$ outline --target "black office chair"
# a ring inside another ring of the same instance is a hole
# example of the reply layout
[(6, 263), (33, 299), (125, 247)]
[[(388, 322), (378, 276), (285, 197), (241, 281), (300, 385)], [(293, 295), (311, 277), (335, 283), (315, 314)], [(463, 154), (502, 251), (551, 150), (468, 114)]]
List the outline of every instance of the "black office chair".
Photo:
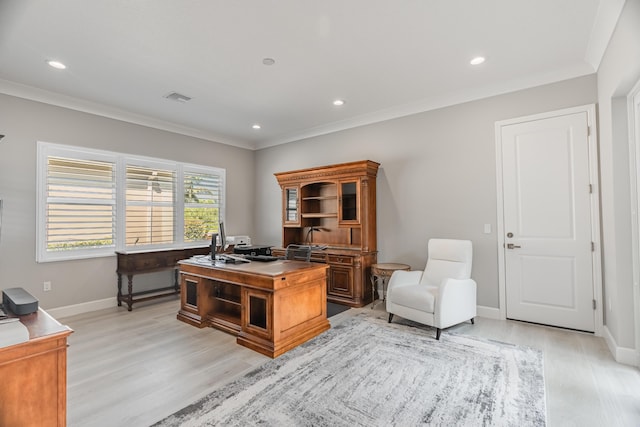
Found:
[(304, 261), (309, 262), (311, 255), (311, 246), (303, 245), (289, 244), (286, 249), (284, 258), (288, 260), (293, 260)]

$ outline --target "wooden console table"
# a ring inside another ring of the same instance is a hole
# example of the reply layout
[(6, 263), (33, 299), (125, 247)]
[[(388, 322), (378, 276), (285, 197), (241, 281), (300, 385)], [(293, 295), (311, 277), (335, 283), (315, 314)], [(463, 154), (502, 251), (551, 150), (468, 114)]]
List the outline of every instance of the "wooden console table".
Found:
[(326, 316), (326, 288), (327, 264), (285, 260), (236, 264), (214, 263), (185, 260), (179, 262), (181, 273), (181, 307), (177, 319), (198, 327), (212, 326), (237, 336), (237, 343), (268, 356), (274, 358), (329, 329), (330, 324)]
[[(202, 255), (210, 253), (210, 246), (205, 247), (146, 251), (117, 251), (117, 267), (118, 283), (117, 302), (120, 307), (124, 301), (128, 306), (128, 311), (132, 311), (132, 307), (135, 302), (140, 302), (170, 295), (174, 295), (179, 293), (180, 289), (178, 277), (178, 261), (189, 258), (195, 255)], [(175, 270), (174, 281), (173, 286), (166, 287), (145, 291), (133, 292), (133, 276), (137, 274), (142, 274), (156, 272), (171, 269)], [(122, 276), (124, 273), (128, 279), (128, 294), (122, 294)], [(142, 294), (147, 296), (140, 297)]]
[[(371, 273), (372, 293), (375, 297), (376, 285), (381, 284), (382, 295), (378, 295), (382, 301), (386, 301), (386, 291), (389, 279), (390, 279), (394, 271), (409, 271), (412, 266), (402, 263), (378, 263), (371, 265)], [(376, 304), (375, 298), (371, 306), (372, 310)]]
[(66, 326), (62, 325), (40, 308), (39, 311), (28, 315), (20, 316), (20, 320), (28, 329), (30, 338), (27, 342), (0, 348), (0, 377), (1, 381), (0, 402), (0, 426), (19, 426), (23, 427), (36, 426), (66, 426), (67, 370), (67, 338), (73, 331)]

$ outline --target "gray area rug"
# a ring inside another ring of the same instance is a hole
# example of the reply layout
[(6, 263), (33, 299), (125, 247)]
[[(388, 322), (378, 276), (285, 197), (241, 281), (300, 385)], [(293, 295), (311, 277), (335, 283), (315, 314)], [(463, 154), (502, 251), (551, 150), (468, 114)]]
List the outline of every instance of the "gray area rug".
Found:
[(443, 334), (439, 342), (433, 338), (433, 329), (402, 320), (389, 324), (385, 320), (358, 314), (310, 341), (271, 361), (156, 424), (162, 426), (413, 426), (421, 425), (452, 426), (544, 426), (546, 422), (545, 396), (542, 353), (535, 349), (448, 333)]

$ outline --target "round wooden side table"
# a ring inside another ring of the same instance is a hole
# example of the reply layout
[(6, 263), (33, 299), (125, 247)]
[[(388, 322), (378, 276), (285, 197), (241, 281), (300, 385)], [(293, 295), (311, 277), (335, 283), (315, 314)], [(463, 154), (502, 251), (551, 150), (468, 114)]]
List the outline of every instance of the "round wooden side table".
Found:
[[(394, 271), (400, 270), (404, 271), (408, 271), (412, 268), (409, 265), (400, 263), (379, 263), (371, 265), (371, 272), (372, 294), (374, 297), (378, 282), (382, 285), (382, 301), (386, 301), (386, 287), (389, 279)], [(371, 309), (373, 309), (375, 305), (375, 299), (372, 303)]]

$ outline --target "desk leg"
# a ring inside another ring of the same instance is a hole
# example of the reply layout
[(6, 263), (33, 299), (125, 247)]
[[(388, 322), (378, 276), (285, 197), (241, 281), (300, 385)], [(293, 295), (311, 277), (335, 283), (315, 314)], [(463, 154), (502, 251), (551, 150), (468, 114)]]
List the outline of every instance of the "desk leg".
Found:
[(122, 277), (121, 273), (117, 273), (118, 278), (117, 285), (118, 289), (117, 296), (117, 305), (120, 306), (122, 305), (122, 290), (121, 292), (122, 284)]
[(176, 292), (179, 292), (180, 290), (179, 277), (179, 269), (175, 269), (174, 272), (174, 288)]
[(132, 292), (133, 294), (133, 288), (132, 281), (133, 275), (129, 274), (128, 276), (127, 274), (128, 282), (128, 294), (127, 299), (128, 311), (132, 311), (133, 299)]

